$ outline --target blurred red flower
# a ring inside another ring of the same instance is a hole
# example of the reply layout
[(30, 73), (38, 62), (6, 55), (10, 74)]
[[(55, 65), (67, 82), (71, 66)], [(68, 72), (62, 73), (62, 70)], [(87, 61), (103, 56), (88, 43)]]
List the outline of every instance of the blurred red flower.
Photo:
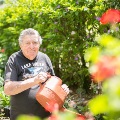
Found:
[(100, 20), (101, 24), (105, 24), (112, 23), (120, 22), (120, 10), (112, 9), (110, 9), (106, 11), (102, 16)]
[(118, 58), (117, 58), (113, 56), (104, 56), (100, 58), (100, 59), (93, 67), (94, 70), (93, 71), (91, 74), (93, 79), (95, 82), (99, 82), (104, 80), (116, 74), (116, 69), (117, 71), (119, 61)]
[(86, 120), (86, 117), (82, 115), (77, 115), (75, 119), (76, 120)]
[(5, 52), (5, 49), (1, 49), (0, 52), (3, 53)]

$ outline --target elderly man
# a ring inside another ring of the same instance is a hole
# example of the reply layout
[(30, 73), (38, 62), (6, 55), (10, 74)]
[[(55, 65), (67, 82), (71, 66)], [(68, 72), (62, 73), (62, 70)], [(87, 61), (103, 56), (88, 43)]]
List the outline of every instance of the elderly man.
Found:
[[(47, 75), (48, 71), (51, 75), (55, 75), (54, 72), (51, 61), (47, 55), (39, 51), (39, 48), (42, 43), (42, 40), (38, 32), (38, 31), (35, 30), (31, 28), (29, 28), (22, 31), (19, 37), (19, 43), (21, 50), (17, 52), (12, 54), (9, 58), (6, 65), (5, 70), (5, 80), (4, 91), (6, 95), (10, 95), (11, 97), (11, 102), (10, 100), (11, 105), (10, 116), (10, 120), (16, 120), (16, 119), (19, 115), (24, 114), (38, 116), (41, 118), (44, 118), (49, 116), (51, 114), (45, 110), (37, 101), (35, 97), (37, 90), (38, 92), (39, 87), (39, 83), (41, 83), (45, 82), (48, 76)], [(68, 94), (69, 92), (69, 90), (67, 86), (63, 86), (63, 88)]]

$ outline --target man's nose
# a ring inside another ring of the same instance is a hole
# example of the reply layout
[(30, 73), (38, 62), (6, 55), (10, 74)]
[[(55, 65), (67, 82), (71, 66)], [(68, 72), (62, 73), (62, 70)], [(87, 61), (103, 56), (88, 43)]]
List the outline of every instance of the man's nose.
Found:
[(30, 43), (30, 48), (34, 48), (34, 44), (32, 43)]

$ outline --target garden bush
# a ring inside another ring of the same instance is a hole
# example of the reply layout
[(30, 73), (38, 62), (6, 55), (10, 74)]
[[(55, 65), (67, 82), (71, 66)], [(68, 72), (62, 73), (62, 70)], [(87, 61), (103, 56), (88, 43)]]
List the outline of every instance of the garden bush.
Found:
[[(0, 59), (2, 67), (0, 69), (0, 74), (3, 78), (5, 64), (8, 58), (12, 53), (17, 51), (20, 49), (18, 44), (18, 40), (19, 34), (23, 29), (30, 27), (38, 30), (43, 39), (43, 44), (39, 50), (47, 54), (51, 58), (56, 75), (62, 79), (64, 84), (65, 82), (69, 87), (71, 89), (81, 97), (88, 97), (89, 100), (88, 96), (91, 92), (93, 96), (99, 88), (98, 84), (94, 84), (90, 79), (92, 79), (88, 70), (89, 62), (86, 62), (84, 55), (87, 48), (99, 45), (94, 39), (95, 37), (100, 35), (104, 33), (112, 33), (114, 37), (115, 35), (110, 29), (110, 25), (101, 25), (99, 20), (103, 12), (110, 8), (120, 8), (120, 1), (118, 0), (112, 1), (114, 0), (15, 0), (13, 1), (9, 0), (5, 0), (5, 7), (2, 9), (0, 9), (0, 51), (3, 50), (6, 52), (0, 52), (1, 56)], [(95, 50), (93, 54), (95, 54)]]

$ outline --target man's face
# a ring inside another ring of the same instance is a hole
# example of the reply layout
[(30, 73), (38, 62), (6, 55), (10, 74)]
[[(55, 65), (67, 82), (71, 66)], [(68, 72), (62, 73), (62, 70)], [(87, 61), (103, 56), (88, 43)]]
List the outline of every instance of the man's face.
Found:
[(40, 44), (39, 40), (37, 39), (39, 38), (34, 35), (25, 35), (27, 36), (23, 37), (21, 44), (20, 42), (20, 47), (22, 51), (24, 56), (30, 60), (32, 60), (36, 57), (39, 50)]

